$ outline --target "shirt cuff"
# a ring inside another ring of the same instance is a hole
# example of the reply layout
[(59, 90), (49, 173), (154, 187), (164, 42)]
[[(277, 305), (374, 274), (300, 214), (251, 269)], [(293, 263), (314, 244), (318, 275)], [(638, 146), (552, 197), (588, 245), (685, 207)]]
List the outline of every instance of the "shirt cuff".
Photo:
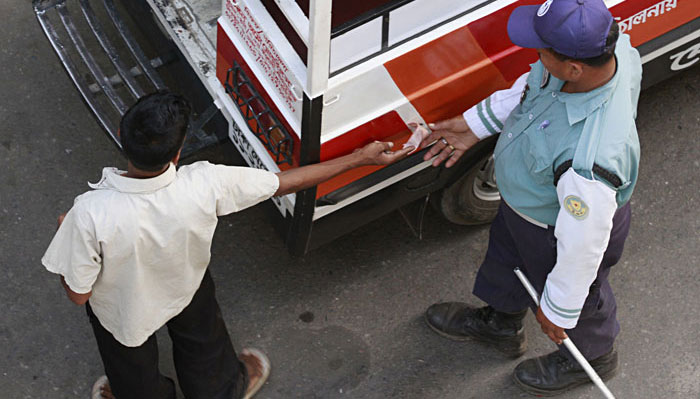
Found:
[(491, 109), (489, 98), (485, 100), (472, 107), (463, 113), (463, 116), (467, 124), (475, 135), (481, 140), (494, 134), (500, 133), (503, 127), (500, 121), (496, 118)]
[(42, 263), (46, 270), (52, 273), (62, 276), (67, 286), (74, 292), (78, 294), (86, 294), (92, 291), (92, 286), (85, 287), (80, 284), (76, 283), (72, 277), (66, 273), (66, 268), (58, 266), (52, 263), (45, 257), (42, 259)]
[(557, 304), (550, 293), (551, 288), (549, 282), (547, 282), (540, 301), (540, 306), (542, 311), (549, 321), (558, 326), (565, 329), (571, 329), (575, 327), (580, 316), (582, 308), (574, 309), (564, 307)]

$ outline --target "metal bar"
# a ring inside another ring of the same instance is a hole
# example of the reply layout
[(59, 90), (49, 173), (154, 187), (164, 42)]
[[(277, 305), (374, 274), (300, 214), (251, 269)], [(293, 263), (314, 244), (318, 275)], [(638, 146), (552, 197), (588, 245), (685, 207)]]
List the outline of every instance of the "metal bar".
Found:
[(54, 27), (46, 13), (46, 9), (38, 9), (38, 3), (35, 3), (35, 12), (41, 26), (69, 76), (74, 83), (99, 122), (111, 137), (117, 146), (121, 148), (120, 142), (116, 134), (117, 130), (115, 125), (108, 119), (106, 118), (101, 106), (90, 91), (87, 83), (77, 69), (71, 58), (69, 56), (64, 45), (58, 36)]
[[(592, 381), (603, 393), (606, 398), (611, 399), (616, 399), (589, 363), (573, 343), (569, 337), (563, 340), (563, 343), (586, 372)], [(540, 306), (538, 296), (534, 288), (527, 278), (519, 268), (515, 268), (514, 272), (538, 307)]]
[(382, 29), (381, 46), (381, 50), (383, 51), (387, 49), (389, 44), (389, 32), (390, 16), (388, 11), (387, 13), (383, 14), (382, 17)]
[(112, 0), (103, 0), (106, 11), (129, 49), (139, 65), (154, 86), (158, 90), (163, 90), (167, 89), (165, 84), (150, 63), (149, 59), (145, 55), (142, 50), (126, 27), (123, 21), (117, 12)]
[[(115, 86), (122, 84), (124, 82), (118, 74), (115, 74), (109, 77), (109, 78), (112, 85)], [(155, 68), (160, 67), (166, 63), (159, 56), (151, 60), (151, 65)], [(132, 77), (137, 77), (143, 75), (142, 71), (139, 67), (135, 66), (128, 70)], [(101, 91), (97, 84), (91, 84), (89, 87), (92, 93), (96, 93)]]
[(56, 8), (63, 24), (78, 53), (94, 77), (97, 83), (119, 113), (123, 115), (127, 111), (127, 106), (110, 85), (108, 77), (104, 74), (92, 55), (88, 50), (82, 38), (77, 31), (70, 15), (64, 4), (58, 4)]
[(114, 66), (131, 93), (135, 98), (139, 98), (145, 94), (143, 90), (133, 77), (131, 73), (121, 60), (115, 48), (105, 34), (101, 24), (94, 12), (90, 4), (89, 0), (80, 0), (81, 7), (84, 15), (89, 25), (95, 34), (96, 38)]

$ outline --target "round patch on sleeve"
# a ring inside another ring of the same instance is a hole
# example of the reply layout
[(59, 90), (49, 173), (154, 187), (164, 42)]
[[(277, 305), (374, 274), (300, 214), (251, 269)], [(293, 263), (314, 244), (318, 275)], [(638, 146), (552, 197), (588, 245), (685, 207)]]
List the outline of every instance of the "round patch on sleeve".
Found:
[(589, 208), (585, 202), (579, 197), (575, 196), (567, 196), (564, 200), (564, 207), (568, 213), (572, 215), (575, 219), (579, 220), (583, 220), (588, 216)]

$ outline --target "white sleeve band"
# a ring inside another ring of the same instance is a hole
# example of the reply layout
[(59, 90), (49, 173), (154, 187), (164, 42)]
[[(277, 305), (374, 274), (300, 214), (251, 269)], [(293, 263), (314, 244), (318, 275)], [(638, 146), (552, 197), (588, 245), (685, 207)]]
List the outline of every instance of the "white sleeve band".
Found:
[(560, 207), (555, 227), (555, 236), (557, 240), (557, 262), (548, 276), (540, 303), (543, 313), (555, 325), (567, 329), (575, 327), (592, 283), (596, 277), (598, 269), (607, 248), (614, 217), (617, 207), (615, 191), (602, 182), (583, 178), (571, 168), (561, 176), (557, 186), (557, 191)]
[(463, 113), (466, 122), (474, 134), (480, 139), (484, 138), (502, 131), (505, 121), (513, 110), (519, 104), (522, 93), (526, 85), (529, 72), (519, 77), (514, 83), (511, 88), (494, 92), (487, 98)]

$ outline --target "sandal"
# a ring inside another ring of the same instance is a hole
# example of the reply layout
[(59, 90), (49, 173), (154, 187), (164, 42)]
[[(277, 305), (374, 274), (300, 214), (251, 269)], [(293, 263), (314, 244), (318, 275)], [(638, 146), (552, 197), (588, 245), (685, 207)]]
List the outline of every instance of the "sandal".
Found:
[(115, 399), (111, 391), (109, 384), (108, 378), (104, 375), (97, 379), (92, 388), (91, 399)]
[(257, 393), (264, 384), (269, 376), (271, 368), (269, 360), (265, 354), (256, 349), (250, 348), (242, 349), (239, 359), (245, 365), (248, 378), (248, 384), (243, 399), (250, 399)]

